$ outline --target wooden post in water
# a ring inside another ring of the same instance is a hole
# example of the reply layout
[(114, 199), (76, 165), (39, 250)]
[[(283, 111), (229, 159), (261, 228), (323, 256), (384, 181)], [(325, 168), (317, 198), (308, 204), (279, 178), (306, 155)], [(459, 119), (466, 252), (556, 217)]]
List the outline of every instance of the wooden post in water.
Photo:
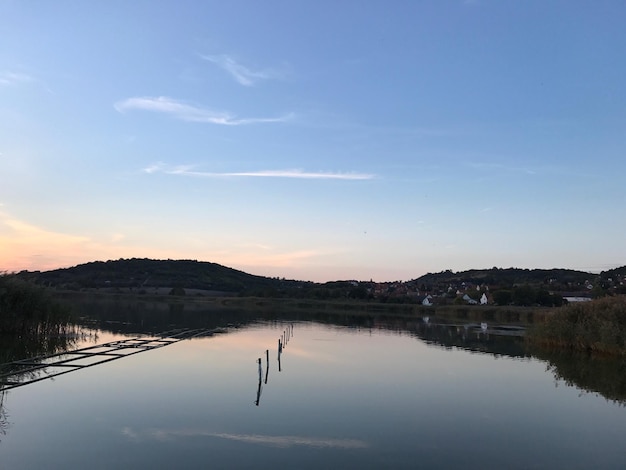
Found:
[(256, 406), (259, 406), (260, 399), (262, 386), (262, 362), (261, 358), (258, 358), (257, 362), (258, 364), (259, 378), (257, 391), (257, 395), (255, 403)]
[(265, 383), (266, 385), (268, 380), (269, 366), (269, 350), (266, 350), (266, 370), (265, 379)]

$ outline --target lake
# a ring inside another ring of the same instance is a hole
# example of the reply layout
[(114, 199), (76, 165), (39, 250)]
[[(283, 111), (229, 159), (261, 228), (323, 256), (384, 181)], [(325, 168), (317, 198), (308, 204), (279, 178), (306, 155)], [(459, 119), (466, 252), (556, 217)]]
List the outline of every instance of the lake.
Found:
[[(301, 315), (261, 315), (251, 311), (212, 316), (205, 326), (215, 334), (182, 340), (169, 345), (3, 392), (0, 442), (0, 467), (8, 469), (58, 468), (66, 469), (101, 468), (460, 468), (626, 468), (626, 414), (622, 363), (598, 362), (560, 356), (540, 358), (526, 354), (522, 340), (509, 330), (495, 331), (491, 324), (485, 335), (477, 324), (439, 324), (437, 319), (392, 319), (335, 317), (304, 321)], [(81, 339), (74, 346), (94, 345), (155, 332), (142, 313), (126, 311), (123, 317), (91, 324), (93, 336)], [(286, 345), (279, 356), (278, 339)], [(570, 371), (582, 369), (580, 378)]]

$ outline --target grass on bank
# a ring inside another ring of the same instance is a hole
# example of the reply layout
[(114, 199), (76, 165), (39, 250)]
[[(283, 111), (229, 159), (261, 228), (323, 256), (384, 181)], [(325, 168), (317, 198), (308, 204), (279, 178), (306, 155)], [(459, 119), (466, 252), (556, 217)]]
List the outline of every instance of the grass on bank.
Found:
[(556, 309), (553, 314), (545, 317), (544, 321), (536, 324), (527, 333), (527, 339), (532, 344), (554, 348), (561, 348), (590, 353), (626, 356), (626, 296), (615, 296), (598, 299), (591, 302), (575, 303)]
[(6, 274), (0, 276), (0, 333), (24, 335), (35, 335), (63, 333), (70, 323), (71, 317), (70, 311), (56, 302), (46, 290), (29, 282), (19, 279), (12, 275)]

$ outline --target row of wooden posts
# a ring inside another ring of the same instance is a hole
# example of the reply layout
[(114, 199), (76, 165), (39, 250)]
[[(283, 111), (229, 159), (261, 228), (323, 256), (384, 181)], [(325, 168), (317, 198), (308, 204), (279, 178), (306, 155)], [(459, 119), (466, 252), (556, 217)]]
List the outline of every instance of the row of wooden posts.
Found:
[[(263, 383), (267, 385), (269, 370), (269, 350), (265, 350), (266, 362), (266, 366), (264, 380), (263, 379), (262, 357), (257, 358), (259, 381), (258, 379), (257, 397), (254, 405), (259, 406), (260, 399)], [(281, 361), (281, 356), (284, 349), (289, 341), (293, 336), (294, 327), (291, 323), (283, 332), (281, 336), (278, 340), (278, 351), (277, 355), (278, 363), (278, 371), (282, 372)]]

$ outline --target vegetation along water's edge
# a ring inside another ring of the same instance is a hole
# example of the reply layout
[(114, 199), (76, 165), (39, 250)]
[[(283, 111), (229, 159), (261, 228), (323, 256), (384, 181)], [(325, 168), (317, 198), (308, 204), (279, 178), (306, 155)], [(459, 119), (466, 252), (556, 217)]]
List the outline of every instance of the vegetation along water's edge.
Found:
[(0, 275), (0, 333), (24, 336), (32, 336), (56, 334), (62, 334), (72, 324), (71, 311), (60, 304), (49, 291), (31, 282), (20, 279), (14, 275)]
[(591, 302), (575, 303), (558, 308), (528, 330), (526, 337), (529, 343), (539, 346), (565, 349), (596, 354), (626, 356), (626, 296), (614, 296), (597, 299)]

